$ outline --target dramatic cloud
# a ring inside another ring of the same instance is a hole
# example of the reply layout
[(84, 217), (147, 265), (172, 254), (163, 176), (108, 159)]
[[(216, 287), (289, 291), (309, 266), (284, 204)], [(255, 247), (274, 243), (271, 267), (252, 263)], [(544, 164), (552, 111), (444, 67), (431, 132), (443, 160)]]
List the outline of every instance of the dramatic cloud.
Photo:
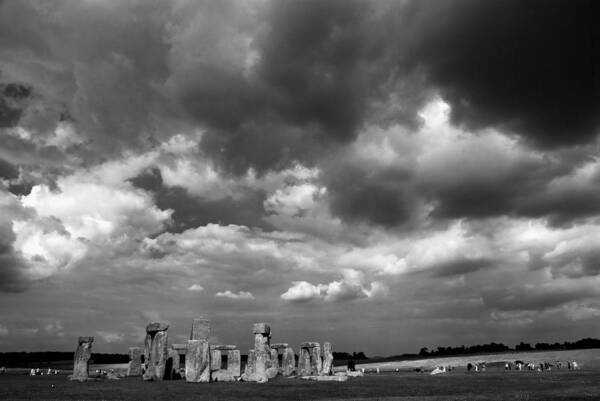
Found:
[[(5, 349), (72, 349), (70, 334), (85, 330), (98, 337), (98, 351), (124, 352), (127, 345), (143, 342), (144, 326), (151, 320), (168, 320), (173, 341), (188, 339), (190, 318), (204, 314), (212, 319), (215, 341), (252, 346), (246, 328), (256, 321), (270, 321), (279, 340), (294, 343), (310, 338), (335, 341), (337, 349), (378, 354), (412, 352), (425, 345), (461, 345), (453, 342), (572, 340), (576, 337), (599, 336), (600, 285), (600, 182), (598, 6), (586, 1), (402, 1), (274, 1), (164, 2), (55, 1), (48, 3), (9, 0), (0, 2), (0, 307), (0, 345)], [(372, 343), (375, 334), (386, 341)]]

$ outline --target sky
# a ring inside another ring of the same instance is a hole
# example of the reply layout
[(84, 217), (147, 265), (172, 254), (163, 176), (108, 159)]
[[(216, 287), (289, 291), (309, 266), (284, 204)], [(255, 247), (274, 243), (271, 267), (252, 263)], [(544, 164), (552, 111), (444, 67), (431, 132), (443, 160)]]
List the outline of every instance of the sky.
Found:
[(172, 344), (187, 339), (193, 317), (211, 318), (213, 343), (237, 344), (244, 351), (252, 347), (252, 322), (270, 322), (274, 342), (331, 341), (335, 350), (384, 356), (461, 344), (571, 341), (600, 335), (600, 29), (598, 2), (541, 0), (519, 1), (332, 1), (214, 1), (0, 0), (0, 351), (74, 350), (78, 335), (95, 336), (94, 351), (126, 353), (127, 347), (141, 345), (148, 321), (167, 321)]

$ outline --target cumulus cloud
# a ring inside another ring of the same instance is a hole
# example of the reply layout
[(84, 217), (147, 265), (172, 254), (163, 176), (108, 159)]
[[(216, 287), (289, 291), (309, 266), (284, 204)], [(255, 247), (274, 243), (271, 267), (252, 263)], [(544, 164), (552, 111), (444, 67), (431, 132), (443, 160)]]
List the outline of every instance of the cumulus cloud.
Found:
[(384, 297), (389, 294), (389, 290), (387, 286), (380, 282), (372, 282), (369, 288), (364, 288), (361, 284), (364, 278), (361, 272), (349, 269), (343, 271), (345, 277), (341, 280), (332, 281), (328, 284), (319, 284), (315, 285), (305, 281), (298, 281), (292, 282), (292, 286), (287, 289), (280, 297), (284, 300), (290, 302), (304, 302), (314, 300), (322, 300), (326, 302), (341, 302), (364, 298), (379, 298)]
[(190, 291), (200, 292), (204, 290), (204, 288), (199, 284), (193, 284), (187, 288)]
[(235, 300), (253, 300), (255, 296), (251, 293), (246, 291), (240, 291), (237, 293), (235, 293), (229, 290), (227, 290), (223, 292), (218, 292), (214, 295), (217, 297), (227, 298)]

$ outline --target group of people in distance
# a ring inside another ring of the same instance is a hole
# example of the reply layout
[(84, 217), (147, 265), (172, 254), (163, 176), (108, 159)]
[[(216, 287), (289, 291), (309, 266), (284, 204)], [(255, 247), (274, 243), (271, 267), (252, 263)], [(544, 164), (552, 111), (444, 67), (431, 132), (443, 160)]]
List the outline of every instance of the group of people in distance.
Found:
[(29, 376), (36, 376), (41, 375), (39, 376), (48, 375), (58, 375), (60, 370), (48, 368), (46, 372), (43, 370), (39, 368), (32, 368), (30, 371)]
[[(515, 370), (524, 370), (549, 371), (553, 368), (560, 370), (565, 367), (569, 370), (578, 370), (580, 365), (575, 361), (567, 361), (566, 364), (560, 361), (555, 361), (554, 363), (544, 362), (540, 362), (539, 364), (531, 363), (525, 363), (519, 360), (514, 362)], [(507, 362), (505, 365), (505, 370), (512, 370), (513, 363)]]

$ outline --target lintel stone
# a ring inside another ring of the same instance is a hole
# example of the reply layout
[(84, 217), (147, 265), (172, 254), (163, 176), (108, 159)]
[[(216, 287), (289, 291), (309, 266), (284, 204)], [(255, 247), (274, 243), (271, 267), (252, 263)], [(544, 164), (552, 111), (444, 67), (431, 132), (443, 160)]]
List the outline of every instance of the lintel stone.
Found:
[(170, 326), (166, 323), (162, 322), (150, 322), (146, 327), (146, 332), (149, 333), (153, 332), (166, 331), (169, 327)]
[(211, 344), (210, 347), (211, 350), (217, 350), (224, 351), (235, 350), (239, 348), (235, 345), (221, 345)]
[(265, 323), (254, 323), (253, 326), (253, 334), (270, 334), (270, 328), (269, 324)]
[(320, 347), (320, 343), (316, 342), (302, 342), (300, 345), (301, 348), (309, 348)]
[(281, 350), (279, 349), (284, 349), (289, 347), (289, 344), (287, 343), (275, 343), (270, 345), (272, 347), (270, 348)]

